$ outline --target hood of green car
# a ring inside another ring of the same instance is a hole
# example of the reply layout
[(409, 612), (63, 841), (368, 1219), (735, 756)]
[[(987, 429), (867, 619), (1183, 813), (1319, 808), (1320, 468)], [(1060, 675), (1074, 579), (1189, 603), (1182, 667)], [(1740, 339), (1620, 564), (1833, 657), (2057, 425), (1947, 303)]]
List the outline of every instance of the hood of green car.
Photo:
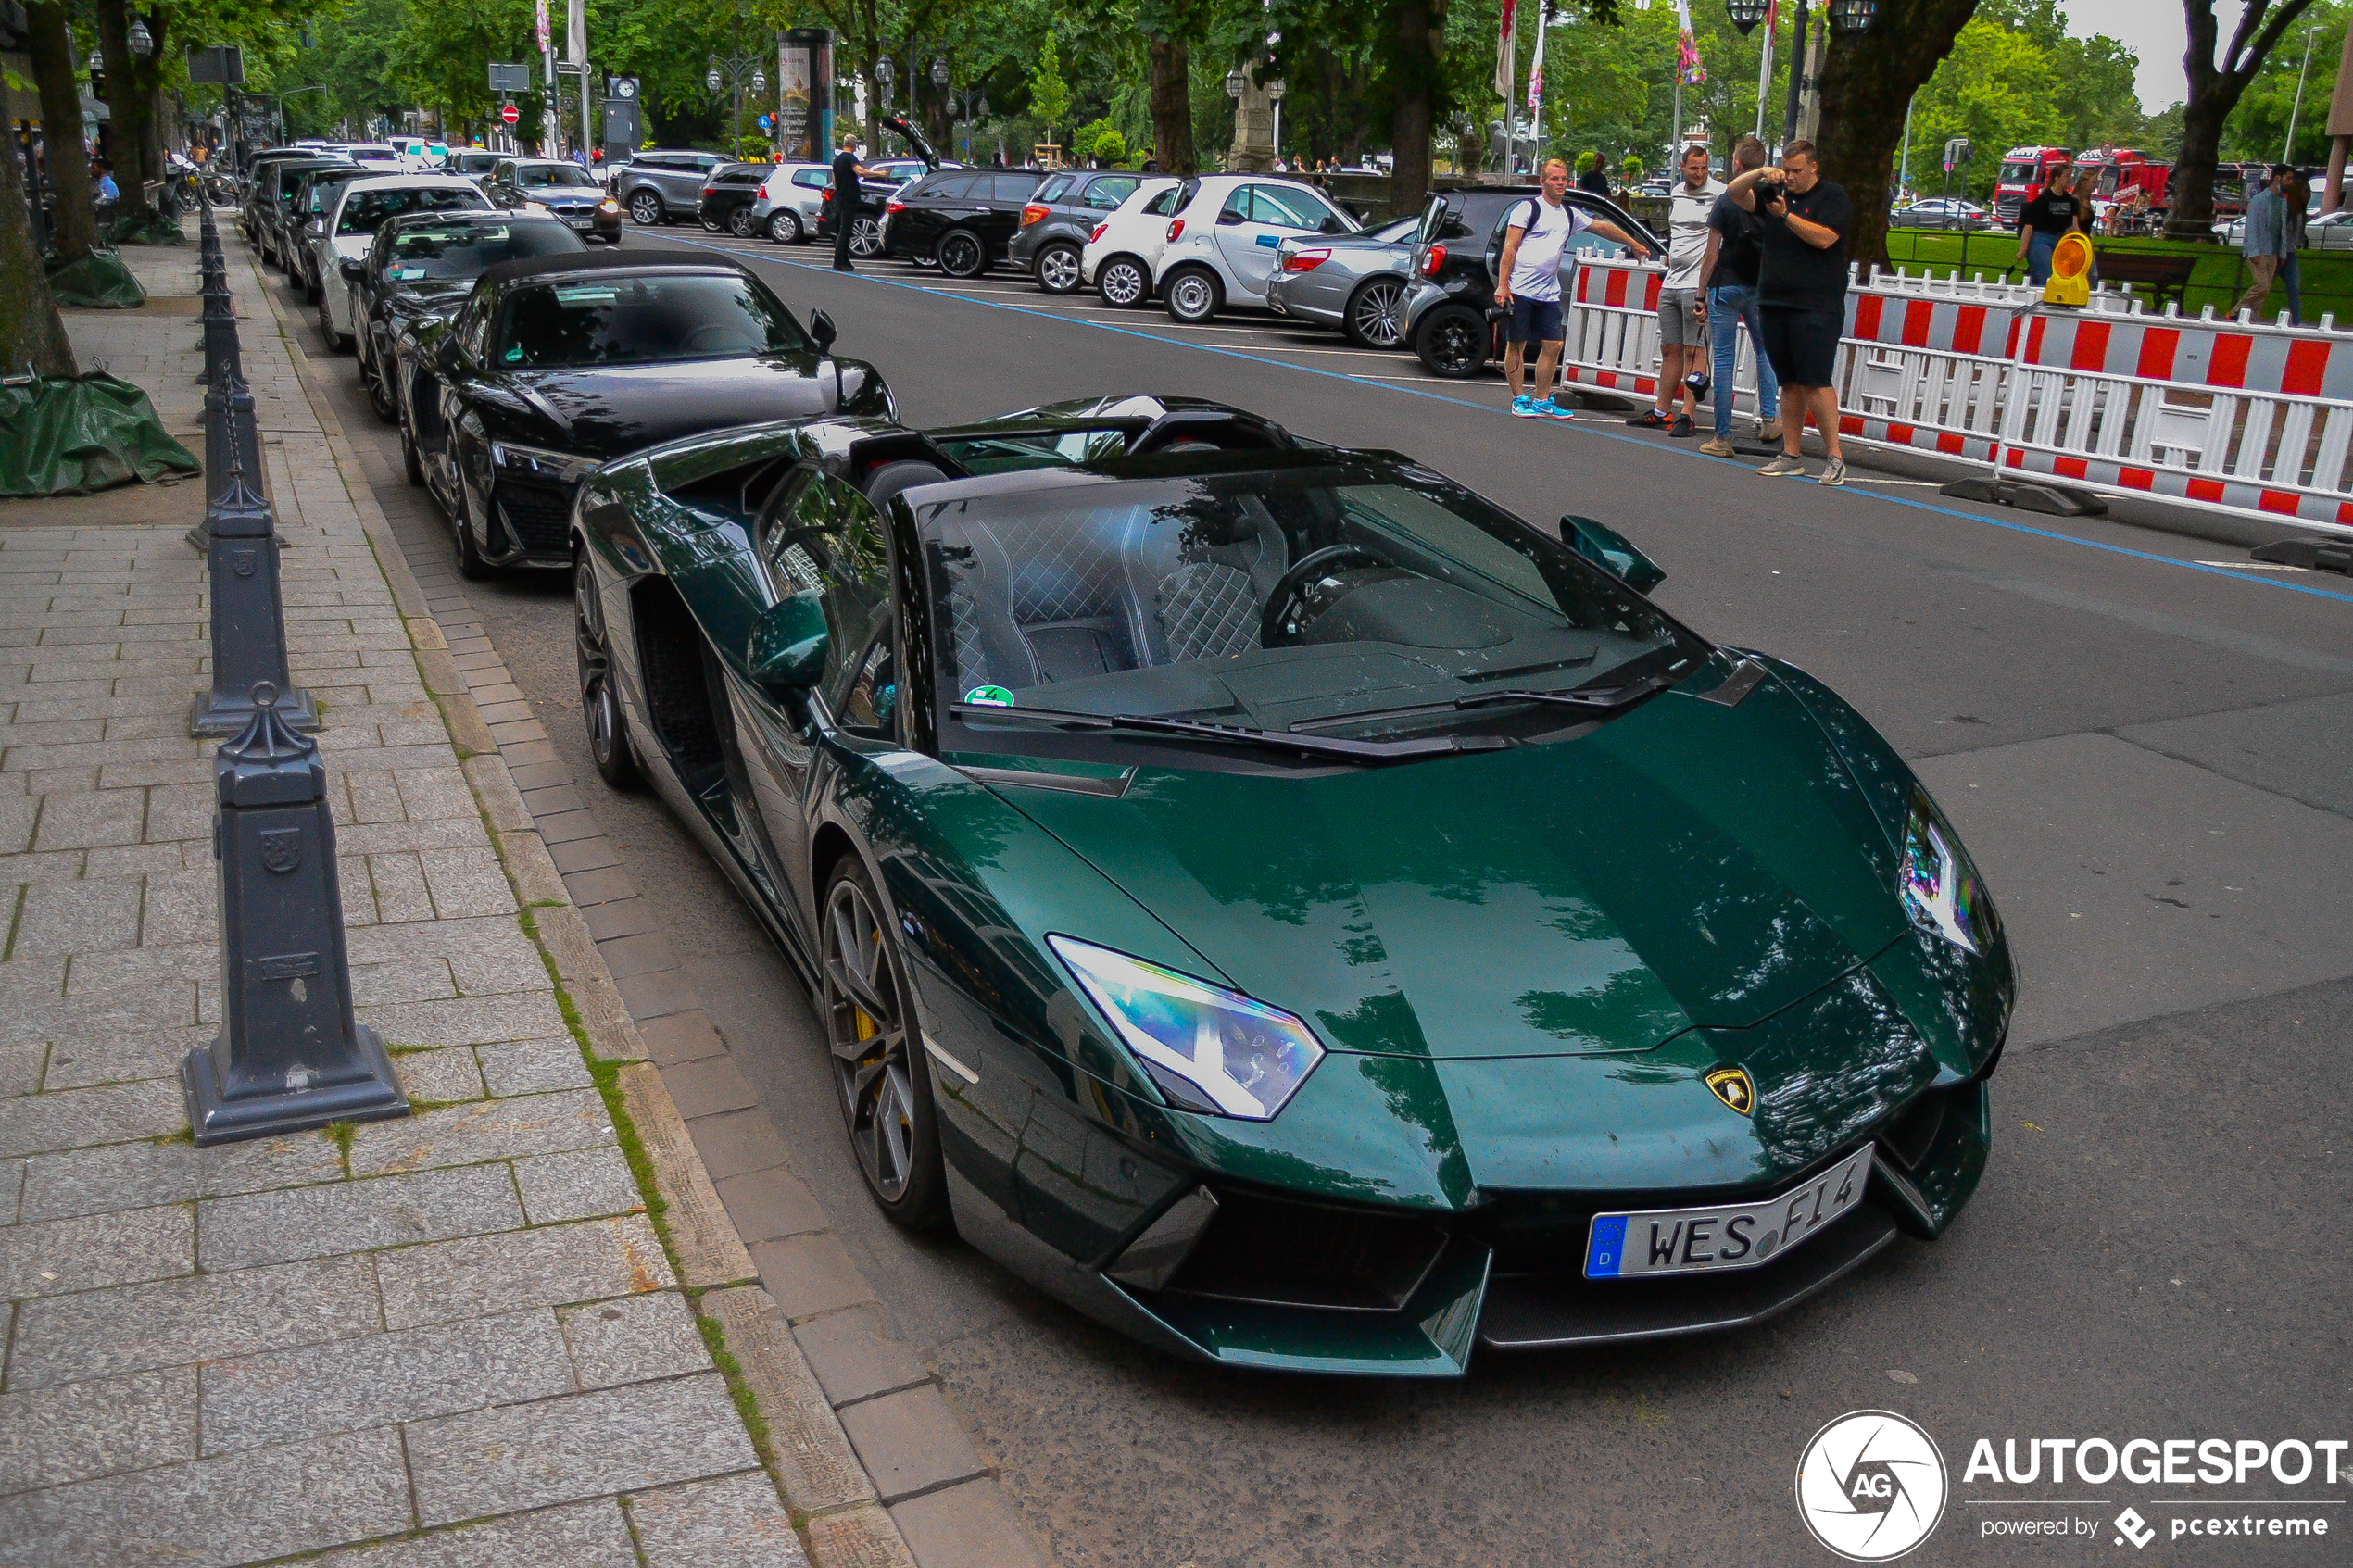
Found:
[(1691, 1029), (1744, 1029), (1827, 986), (1903, 934), (1892, 848), (1856, 784), (1812, 719), (1776, 683), (1765, 682), (1734, 708), (1671, 692), (1576, 739), (1403, 765), (1313, 772), (1142, 769), (1121, 797), (1013, 786), (1004, 797), (1150, 909), (1230, 985), (1306, 1019), (1331, 1050), (1457, 1060), (1645, 1052)]

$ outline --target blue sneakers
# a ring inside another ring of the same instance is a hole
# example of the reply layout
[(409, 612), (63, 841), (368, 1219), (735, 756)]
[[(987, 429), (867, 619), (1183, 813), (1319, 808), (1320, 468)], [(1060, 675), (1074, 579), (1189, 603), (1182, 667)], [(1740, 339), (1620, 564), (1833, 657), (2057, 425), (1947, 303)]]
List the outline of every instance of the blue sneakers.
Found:
[(1514, 399), (1511, 408), (1511, 412), (1515, 417), (1529, 418), (1540, 417), (1537, 402), (1532, 396), (1522, 395)]
[(1565, 420), (1574, 420), (1576, 416), (1572, 409), (1559, 405), (1555, 399), (1548, 398), (1533, 405), (1533, 412), (1539, 417)]

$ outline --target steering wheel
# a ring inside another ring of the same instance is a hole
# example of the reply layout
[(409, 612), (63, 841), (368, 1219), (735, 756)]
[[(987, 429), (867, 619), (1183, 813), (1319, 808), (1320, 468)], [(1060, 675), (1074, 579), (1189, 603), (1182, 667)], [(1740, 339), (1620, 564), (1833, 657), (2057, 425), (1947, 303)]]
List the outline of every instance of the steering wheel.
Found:
[[(1261, 618), (1261, 646), (1268, 648), (1284, 645), (1290, 609), (1307, 583), (1336, 561), (1352, 558), (1378, 568), (1390, 564), (1366, 546), (1344, 544), (1320, 548), (1306, 555), (1286, 571), (1271, 590)], [(1296, 627), (1288, 629), (1295, 634)]]

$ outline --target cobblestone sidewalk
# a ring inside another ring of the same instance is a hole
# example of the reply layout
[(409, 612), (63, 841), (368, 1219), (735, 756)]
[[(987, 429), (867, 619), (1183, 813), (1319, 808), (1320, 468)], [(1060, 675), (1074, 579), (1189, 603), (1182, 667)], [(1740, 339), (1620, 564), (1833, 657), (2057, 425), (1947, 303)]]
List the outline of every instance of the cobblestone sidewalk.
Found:
[[(392, 1044), (412, 1118), (201, 1150), (189, 1144), (176, 1066), (217, 1028), (220, 989), (210, 840), (210, 745), (185, 736), (189, 700), (208, 678), (204, 562), (180, 538), (201, 513), (202, 484), (0, 507), (0, 1565), (243, 1564), (329, 1549), (320, 1562), (394, 1568), (468, 1564), (801, 1565), (808, 1555), (769, 1469), (760, 1355), (781, 1327), (722, 1210), (507, 772), (456, 683), (431, 621), (405, 621), (396, 599), (396, 559), (381, 565), (265, 307), (242, 299), (245, 363), (262, 411), (268, 486), (279, 516), (292, 673), (321, 699), (358, 1012)], [(143, 385), (192, 448), (197, 347), (193, 248), (129, 254), (161, 310), (69, 313), (79, 353)], [(850, 1508), (816, 1534), (819, 1561), (906, 1562), (903, 1546)]]

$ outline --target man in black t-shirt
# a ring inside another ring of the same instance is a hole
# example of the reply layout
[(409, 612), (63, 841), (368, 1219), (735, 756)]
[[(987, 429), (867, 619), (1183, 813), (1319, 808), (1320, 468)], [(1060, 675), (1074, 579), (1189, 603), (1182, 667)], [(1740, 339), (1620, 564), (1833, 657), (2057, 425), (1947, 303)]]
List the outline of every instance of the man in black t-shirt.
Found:
[(861, 196), (860, 179), (873, 173), (859, 163), (859, 140), (854, 131), (844, 131), (839, 137), (839, 150), (832, 165), (832, 189), (835, 216), (835, 252), (833, 265), (835, 270), (851, 271), (850, 239), (858, 214)]
[(2020, 215), (2018, 261), (2028, 268), (2030, 284), (2039, 288), (2049, 282), (2053, 255), (2057, 242), (2066, 232), (2085, 225), (2088, 204), (2072, 190), (2073, 169), (2067, 164), (2054, 164), (2045, 172), (2046, 185), (2022, 206)]
[[(1726, 194), (1718, 196), (1708, 216), (1708, 242), (1700, 274), (1701, 295), (1712, 346), (1714, 436), (1699, 449), (1711, 456), (1729, 458), (1737, 453), (1731, 439), (1738, 340), (1744, 323), (1757, 356), (1758, 439), (1778, 444), (1783, 435), (1779, 414), (1780, 382), (1764, 347), (1761, 315), (1756, 295), (1761, 252), (1761, 220)], [(1753, 136), (1742, 136), (1732, 150), (1733, 174), (1761, 168), (1766, 158), (1764, 144)]]
[(1817, 483), (1838, 486), (1845, 481), (1834, 381), (1848, 277), (1847, 241), (1854, 213), (1844, 187), (1820, 179), (1817, 150), (1809, 141), (1796, 139), (1785, 144), (1781, 166), (1741, 173), (1728, 185), (1726, 196), (1762, 220), (1758, 294), (1767, 355), (1796, 409), (1783, 420), (1783, 454), (1756, 471), (1768, 477), (1803, 476), (1802, 436), (1809, 416), (1823, 438), (1829, 460)]

